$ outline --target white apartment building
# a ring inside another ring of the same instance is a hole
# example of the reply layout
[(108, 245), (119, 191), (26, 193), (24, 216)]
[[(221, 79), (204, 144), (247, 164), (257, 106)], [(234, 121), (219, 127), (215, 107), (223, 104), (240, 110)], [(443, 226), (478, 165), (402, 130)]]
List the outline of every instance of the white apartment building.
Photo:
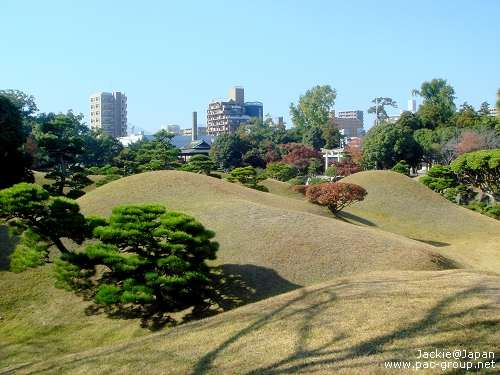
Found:
[(113, 136), (114, 137), (122, 137), (127, 135), (127, 98), (124, 92), (101, 92), (90, 95), (90, 127), (93, 129), (100, 129), (105, 133)]
[(343, 131), (343, 134), (347, 137), (364, 137), (364, 128), (363, 111), (359, 110), (339, 111), (337, 118), (335, 112), (333, 109), (330, 113), (330, 118), (332, 118), (340, 131)]

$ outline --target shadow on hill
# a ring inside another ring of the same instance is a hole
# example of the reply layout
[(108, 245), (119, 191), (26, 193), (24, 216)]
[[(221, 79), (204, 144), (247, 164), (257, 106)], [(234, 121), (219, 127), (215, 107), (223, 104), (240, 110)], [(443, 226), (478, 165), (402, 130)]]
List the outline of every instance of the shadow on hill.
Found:
[(410, 238), (416, 241), (417, 241), (428, 244), (432, 246), (439, 247), (449, 246), (451, 245), (450, 243), (435, 241), (429, 240), (425, 240), (413, 238)]
[(10, 268), (10, 257), (19, 241), (18, 237), (10, 237), (8, 233), (8, 227), (4, 225), (0, 225), (0, 271), (8, 271)]
[[(493, 294), (499, 292), (486, 285), (477, 285), (443, 297), (435, 303), (419, 313), (418, 318), (403, 325), (397, 324), (396, 328), (367, 339), (356, 340), (344, 332), (332, 333), (331, 339), (318, 342), (314, 341), (315, 319), (333, 304), (343, 300), (335, 293), (347, 288), (356, 288), (356, 282), (345, 282), (333, 287), (320, 288), (311, 292), (304, 292), (295, 298), (277, 307), (272, 311), (249, 323), (247, 327), (237, 332), (214, 349), (204, 355), (197, 363), (192, 374), (199, 375), (210, 373), (214, 370), (213, 365), (221, 355), (231, 355), (232, 351), (244, 344), (247, 335), (251, 335), (258, 331), (266, 332), (265, 336), (272, 333), (275, 322), (285, 318), (295, 326), (295, 342), (290, 351), (284, 350), (285, 355), (281, 359), (266, 365), (247, 365), (256, 369), (240, 373), (247, 375), (267, 374), (276, 375), (314, 373), (320, 369), (322, 374), (327, 368), (330, 373), (348, 369), (350, 373), (362, 372), (367, 365), (382, 368), (397, 361), (411, 361), (414, 366), (420, 351), (432, 352), (444, 348), (470, 353), (471, 347), (482, 353), (486, 352), (495, 356), (487, 360), (498, 360), (500, 353), (495, 345), (500, 327), (499, 314), (491, 315), (491, 311), (497, 311), (496, 303), (486, 297), (488, 288)], [(465, 299), (474, 299), (481, 294), (484, 302), (473, 307), (454, 304)], [(433, 338), (437, 332), (446, 332), (439, 339), (437, 346), (432, 347)], [(467, 361), (474, 365), (487, 359), (464, 359), (460, 363)], [(351, 298), (370, 298), (365, 292)], [(454, 370), (451, 366), (452, 374), (463, 374), (465, 370)], [(477, 371), (481, 373), (494, 373)]]
[[(268, 268), (251, 265), (226, 264), (212, 268), (213, 285), (210, 297), (205, 304), (183, 311), (182, 307), (173, 308), (171, 312), (176, 314), (169, 315), (160, 311), (155, 306), (138, 306), (124, 305), (116, 307), (107, 307), (96, 304), (89, 305), (84, 312), (89, 315), (106, 313), (110, 318), (129, 319), (141, 319), (141, 327), (156, 331), (166, 326), (174, 326), (178, 324), (209, 317), (235, 308), (244, 305), (294, 290), (301, 287), (284, 279), (275, 271)], [(91, 296), (81, 294), (85, 299), (89, 300)]]
[(374, 227), (378, 226), (376, 224), (370, 221), (348, 212), (342, 211), (338, 213), (337, 213), (336, 217), (341, 220), (352, 224), (360, 224), (368, 226)]

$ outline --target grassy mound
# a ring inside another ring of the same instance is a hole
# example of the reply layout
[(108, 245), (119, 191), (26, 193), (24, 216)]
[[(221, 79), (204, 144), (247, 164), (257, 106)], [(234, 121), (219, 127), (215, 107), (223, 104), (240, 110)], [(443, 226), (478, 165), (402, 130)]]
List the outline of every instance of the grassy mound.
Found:
[[(209, 229), (216, 231), (216, 240), (221, 244), (216, 265), (237, 265), (238, 270), (251, 278), (255, 289), (264, 290), (272, 286), (267, 270), (274, 270), (276, 275), (294, 284), (303, 286), (326, 281), (339, 276), (378, 270), (434, 270), (451, 267), (447, 260), (438, 257), (431, 246), (386, 233), (336, 220), (324, 208), (304, 202), (254, 190), (198, 174), (174, 171), (161, 171), (132, 176), (110, 183), (78, 199), (84, 215), (96, 214), (108, 217), (114, 206), (134, 203), (155, 202), (163, 203), (169, 210), (179, 210), (192, 215)], [(259, 280), (266, 285), (258, 285)]]
[[(396, 373), (384, 368), (384, 360), (413, 360), (420, 350), (443, 348), (475, 350), (497, 350), (500, 337), (500, 278), (496, 274), (467, 270), (443, 270), (460, 264), (499, 271), (495, 250), (500, 223), (452, 204), (415, 181), (396, 173), (379, 171), (358, 173), (344, 180), (362, 185), (369, 193), (365, 200), (346, 209), (342, 220), (336, 219), (325, 209), (300, 200), (256, 191), (201, 175), (171, 170), (137, 175), (115, 181), (89, 192), (78, 200), (85, 215), (96, 214), (108, 217), (115, 206), (136, 203), (161, 202), (170, 210), (179, 210), (192, 215), (217, 234), (215, 240), (222, 244), (215, 265), (221, 275), (242, 288), (231, 290), (245, 303), (263, 300), (216, 316), (152, 334), (141, 327), (141, 319), (109, 319), (103, 314), (94, 314), (92, 304), (70, 293), (55, 289), (50, 265), (17, 275), (5, 271), (15, 240), (7, 240), (5, 227), (0, 227), (0, 283), (3, 295), (0, 307), (0, 374), (47, 373), (98, 374), (211, 374), (234, 373), (240, 374), (337, 373), (353, 374)], [(274, 191), (279, 193), (284, 184), (271, 182)]]
[[(440, 349), (495, 352), (497, 357), (500, 338), (500, 278), (496, 275), (460, 270), (438, 272), (410, 272), (378, 273), (344, 278), (298, 290), (247, 306), (201, 321), (195, 322), (144, 338), (130, 340), (125, 343), (56, 358), (15, 368), (17, 374), (48, 373), (95, 374), (296, 374), (392, 374), (396, 373), (413, 374), (415, 370), (397, 370), (385, 368), (388, 361), (410, 361), (413, 366), (420, 351), (433, 351)], [(431, 371), (421, 373), (445, 373), (440, 366)], [(466, 373), (452, 370), (447, 373)]]
[(444, 256), (467, 266), (496, 272), (500, 274), (500, 247), (498, 239), (498, 234), (500, 230), (500, 222), (459, 206), (447, 200), (420, 183), (401, 174), (388, 171), (366, 171), (349, 176), (341, 181), (359, 184), (369, 192), (365, 200), (349, 207), (340, 215), (352, 222), (394, 233), (432, 245)]

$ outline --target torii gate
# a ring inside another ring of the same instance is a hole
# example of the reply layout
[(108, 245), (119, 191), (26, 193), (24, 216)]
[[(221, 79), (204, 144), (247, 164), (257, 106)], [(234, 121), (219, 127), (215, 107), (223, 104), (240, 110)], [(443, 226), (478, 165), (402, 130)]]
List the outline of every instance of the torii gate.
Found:
[(329, 165), (328, 164), (329, 159), (332, 158), (336, 159), (337, 162), (339, 162), (344, 153), (344, 148), (337, 148), (335, 149), (321, 149), (321, 153), (322, 152), (325, 159), (325, 172)]

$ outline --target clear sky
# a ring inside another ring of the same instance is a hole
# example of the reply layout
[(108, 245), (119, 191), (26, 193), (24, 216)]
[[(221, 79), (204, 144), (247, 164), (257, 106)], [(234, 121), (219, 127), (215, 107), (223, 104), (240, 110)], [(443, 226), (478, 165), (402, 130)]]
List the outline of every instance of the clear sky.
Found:
[(500, 82), (500, 0), (363, 1), (359, 0), (254, 0), (248, 1), (196, 0), (69, 0), (0, 0), (0, 23), (3, 32), (0, 48), (0, 89), (18, 89), (34, 96), (40, 112), (65, 112), (69, 109), (84, 114), (88, 124), (90, 93), (105, 91), (123, 91), (128, 96), (128, 123), (150, 131), (160, 130), (161, 125), (172, 123), (190, 127), (191, 112), (197, 111), (199, 124), (206, 123), (206, 108), (211, 99), (228, 97), (230, 87), (244, 86), (246, 101), (260, 101), (271, 117), (283, 116), (290, 128), (289, 105), (314, 86), (328, 84), (337, 90), (336, 111), (356, 109), (365, 110), (365, 129), (371, 128), (374, 117), (366, 114), (374, 97), (389, 97), (397, 101), (399, 109), (388, 108), (388, 114), (396, 114), (407, 107), (413, 89), (434, 78), (443, 78), (455, 89), (457, 105), (467, 102), (477, 109), (484, 100), (494, 106)]

